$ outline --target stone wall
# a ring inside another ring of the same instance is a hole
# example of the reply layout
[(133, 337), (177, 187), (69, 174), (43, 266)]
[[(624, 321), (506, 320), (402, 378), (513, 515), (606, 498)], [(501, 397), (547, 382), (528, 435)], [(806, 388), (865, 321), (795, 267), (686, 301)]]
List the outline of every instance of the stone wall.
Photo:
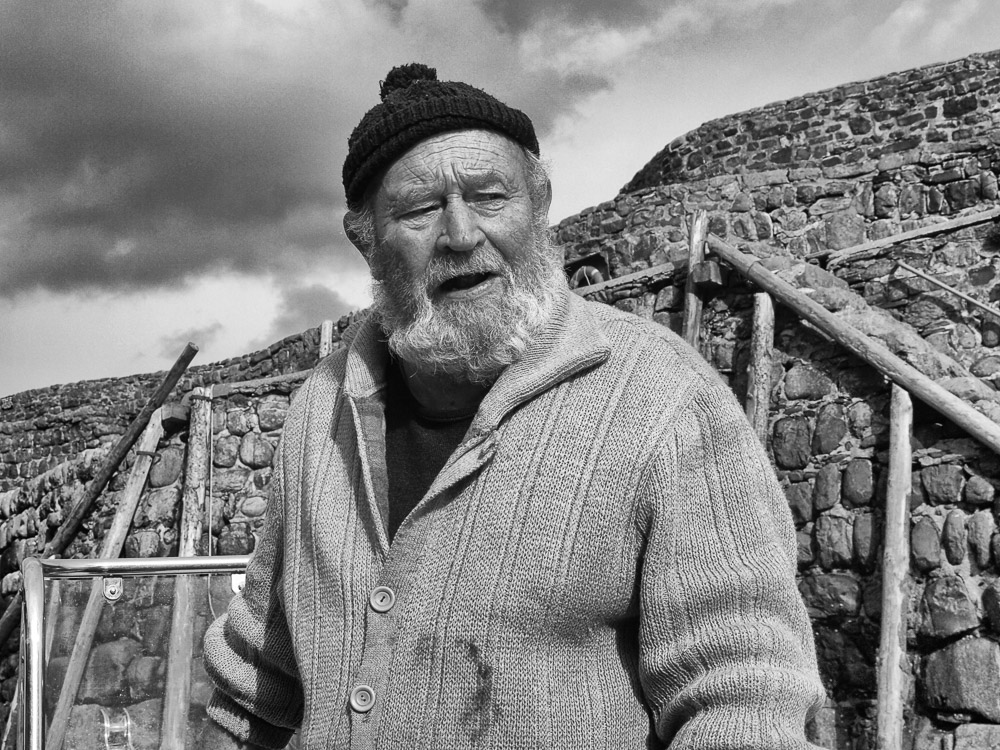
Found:
[[(617, 197), (561, 222), (553, 231), (566, 250), (567, 268), (582, 293), (681, 331), (689, 214), (699, 208), (709, 212), (709, 231), (775, 267), (807, 258), (822, 266), (833, 252), (997, 207), (1000, 166), (1000, 52), (817, 93), (710, 123), (668, 145)], [(889, 390), (881, 375), (778, 307), (768, 446), (794, 516), (799, 542), (800, 588), (813, 621), (821, 672), (831, 700), (810, 729), (815, 740), (828, 748), (874, 748), (876, 655), (880, 613), (880, 562), (887, 468)], [(997, 532), (1000, 459), (921, 403), (915, 405), (908, 640), (907, 748), (969, 748), (1000, 744), (1000, 536)], [(897, 266), (901, 260), (990, 305), (1000, 300), (1000, 227), (991, 220), (888, 246), (860, 258), (805, 274), (805, 287), (827, 285), (860, 294), (870, 305), (890, 311), (901, 342), (916, 340), (953, 360), (950, 386), (979, 410), (999, 422), (1000, 320)], [(705, 299), (700, 348), (742, 399), (745, 395), (753, 288), (723, 268), (723, 286)], [(868, 334), (886, 323), (878, 315), (856, 315), (852, 322)], [(588, 290), (585, 284), (626, 276)]]
[(964, 150), (984, 138), (996, 137), (996, 102), (1000, 95), (1000, 78), (997, 74), (1000, 50), (808, 94), (712, 121), (672, 141), (631, 179), (621, 192), (630, 193), (646, 188), (741, 172), (820, 167), (847, 176), (860, 165), (879, 165), (880, 170), (900, 161), (906, 153), (928, 143), (941, 154), (953, 148)]
[[(165, 371), (126, 377), (94, 380), (30, 390), (4, 397), (0, 401), (0, 492), (37, 476), (85, 450), (115, 443), (165, 377)], [(262, 350), (210, 364), (192, 366), (179, 382), (169, 400), (177, 401), (193, 387), (246, 380), (296, 372), (311, 368), (317, 359), (319, 343), (319, 327), (286, 338)], [(352, 317), (345, 316), (335, 325), (334, 336), (336, 342)]]

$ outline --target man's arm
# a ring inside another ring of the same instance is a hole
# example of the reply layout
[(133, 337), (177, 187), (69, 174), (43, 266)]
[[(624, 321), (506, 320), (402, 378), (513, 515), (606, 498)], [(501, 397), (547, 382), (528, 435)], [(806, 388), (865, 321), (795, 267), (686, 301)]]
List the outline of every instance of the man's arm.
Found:
[(283, 604), (284, 536), (283, 449), (279, 447), (272, 477), (268, 507), (262, 532), (248, 567), (244, 590), (231, 601), (227, 611), (208, 630), (204, 643), (205, 666), (216, 687), (207, 709), (212, 722), (212, 739), (229, 737), (244, 744), (233, 747), (283, 748), (302, 721), (303, 693)]
[(224, 729), (210, 718), (204, 728), (199, 739), (197, 750), (265, 750), (262, 746), (250, 743), (239, 739)]
[(765, 454), (728, 389), (720, 383), (700, 383), (683, 412), (670, 420), (658, 452), (647, 469), (641, 500), (647, 543), (640, 582), (640, 673), (659, 737), (674, 750), (701, 748), (716, 750), (801, 750), (811, 747), (803, 735), (807, 716), (820, 705), (825, 695), (818, 678), (811, 627), (795, 582), (796, 555), (790, 511)]

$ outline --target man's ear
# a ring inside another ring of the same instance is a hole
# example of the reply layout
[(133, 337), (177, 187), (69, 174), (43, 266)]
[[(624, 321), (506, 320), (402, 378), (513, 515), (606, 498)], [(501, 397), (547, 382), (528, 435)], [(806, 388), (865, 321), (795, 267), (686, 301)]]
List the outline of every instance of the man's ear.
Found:
[(345, 213), (343, 220), (343, 225), (345, 233), (348, 238), (366, 260), (369, 258), (371, 249), (370, 245), (362, 240), (353, 229), (354, 223), (357, 216), (356, 212), (349, 210)]

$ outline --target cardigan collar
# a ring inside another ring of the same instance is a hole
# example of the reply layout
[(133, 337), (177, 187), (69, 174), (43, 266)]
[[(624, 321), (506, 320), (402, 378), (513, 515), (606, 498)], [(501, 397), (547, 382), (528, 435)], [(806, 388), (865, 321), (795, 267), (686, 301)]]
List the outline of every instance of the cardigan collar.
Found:
[[(514, 409), (579, 372), (603, 362), (610, 355), (610, 345), (586, 302), (564, 287), (559, 292), (550, 319), (529, 345), (523, 357), (505, 369), (483, 400), (471, 427), (472, 432), (484, 434), (495, 430), (505, 416)], [(344, 335), (348, 349), (343, 389), (347, 395), (358, 398), (369, 398), (386, 387), (386, 370), (389, 360), (388, 349), (376, 315), (368, 314)]]

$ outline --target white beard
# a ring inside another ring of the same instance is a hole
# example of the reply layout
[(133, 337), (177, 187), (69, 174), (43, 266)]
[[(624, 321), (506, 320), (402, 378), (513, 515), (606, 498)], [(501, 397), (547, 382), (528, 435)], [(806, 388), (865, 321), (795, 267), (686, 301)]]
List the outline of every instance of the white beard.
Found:
[[(559, 290), (567, 286), (560, 260), (543, 225), (533, 232), (533, 249), (517, 257), (516, 265), (510, 265), (497, 250), (488, 245), (468, 253), (451, 253), (433, 258), (422, 279), (413, 277), (393, 255), (377, 245), (372, 252), (371, 265), (376, 281), (373, 286), (374, 308), (388, 337), (389, 349), (399, 358), (422, 372), (446, 375), (459, 380), (483, 384), (492, 383), (505, 368), (520, 358), (534, 336), (549, 319)], [(465, 301), (459, 300), (434, 303), (427, 292), (458, 273), (496, 273), (504, 286), (503, 294)]]

